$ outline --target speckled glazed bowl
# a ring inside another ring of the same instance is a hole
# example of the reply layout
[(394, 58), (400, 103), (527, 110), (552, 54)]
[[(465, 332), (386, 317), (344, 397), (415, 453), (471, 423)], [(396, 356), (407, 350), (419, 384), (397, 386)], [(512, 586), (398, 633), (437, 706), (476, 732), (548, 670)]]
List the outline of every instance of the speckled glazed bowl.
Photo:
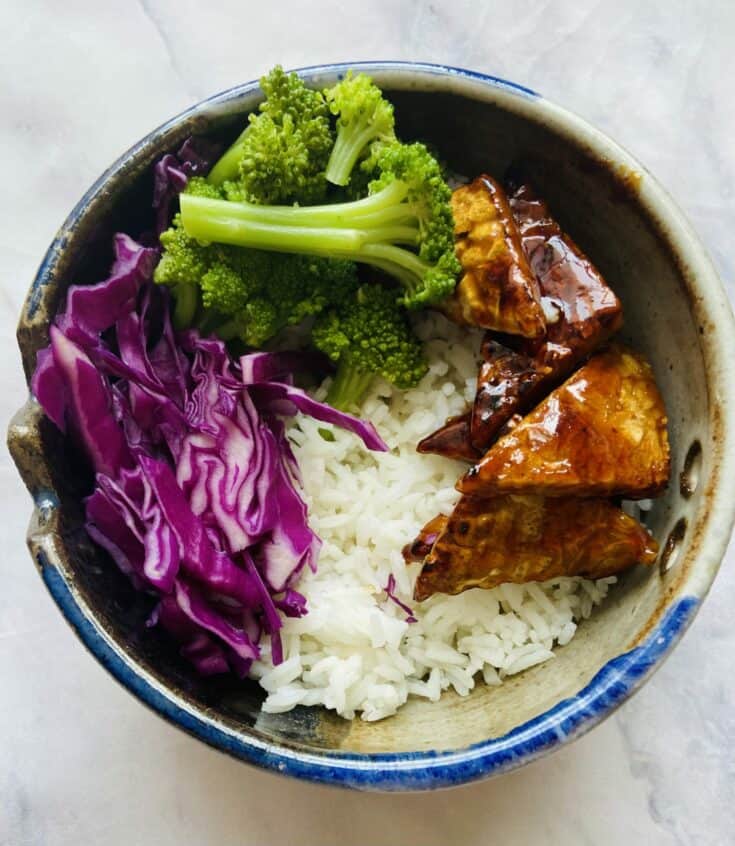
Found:
[[(29, 535), (30, 550), (50, 593), (85, 645), (120, 682), (158, 713), (216, 748), (259, 766), (314, 781), (367, 789), (406, 790), (455, 785), (512, 769), (570, 741), (600, 722), (649, 677), (686, 630), (712, 582), (729, 538), (735, 507), (735, 331), (728, 301), (701, 244), (668, 196), (640, 164), (596, 129), (523, 87), (467, 71), (428, 65), (376, 63), (362, 66), (395, 101), (401, 137), (432, 140), (452, 167), (462, 173), (503, 173), (510, 161), (522, 160), (565, 227), (597, 263), (624, 303), (626, 337), (651, 359), (668, 408), (673, 457), (672, 481), (666, 497), (656, 501), (649, 523), (663, 549), (659, 568), (629, 571), (568, 646), (558, 650), (556, 659), (490, 688), (481, 684), (465, 699), (447, 692), (438, 703), (411, 700), (396, 716), (375, 724), (344, 720), (322, 710), (302, 708), (280, 716), (261, 713), (257, 685), (197, 679), (166, 642), (142, 625), (147, 608), (109, 559), (90, 543), (83, 530), (81, 499), (91, 481), (73, 452), (31, 399), (11, 423), (9, 446), (35, 504)], [(97, 281), (110, 263), (110, 235), (119, 228), (136, 234), (150, 222), (140, 216), (150, 203), (151, 162), (194, 132), (229, 139), (261, 97), (255, 82), (211, 98), (157, 129), (119, 159), (92, 187), (67, 219), (44, 259), (24, 306), (18, 334), (26, 375), (31, 375), (37, 350), (47, 343), (47, 328), (70, 283)], [(327, 66), (302, 71), (313, 85), (332, 84), (347, 66)]]

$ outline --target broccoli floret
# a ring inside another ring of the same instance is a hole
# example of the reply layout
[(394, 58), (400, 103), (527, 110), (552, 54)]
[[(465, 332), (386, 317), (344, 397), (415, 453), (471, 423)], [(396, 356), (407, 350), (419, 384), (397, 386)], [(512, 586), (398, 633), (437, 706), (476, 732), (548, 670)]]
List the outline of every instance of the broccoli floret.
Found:
[(247, 302), (241, 311), (228, 321), (215, 328), (217, 335), (224, 340), (231, 340), (238, 338), (249, 347), (259, 347), (277, 333), (283, 326), (279, 312), (275, 304), (267, 299), (256, 297)]
[(369, 196), (355, 201), (307, 207), (268, 206), (197, 197), (185, 193), (180, 197), (183, 224), (188, 234), (201, 240), (267, 250), (347, 259), (373, 265), (399, 280), (404, 288), (401, 303), (410, 308), (418, 308), (438, 303), (453, 291), (460, 268), (454, 252), (453, 220), (450, 203), (451, 193), (437, 161), (422, 143), (405, 144), (394, 142), (372, 144), (369, 166), (375, 176), (369, 184)]
[(327, 186), (325, 171), (334, 140), (329, 118), (329, 109), (321, 92), (308, 89), (295, 73), (287, 74), (278, 66), (260, 80), (265, 98), (256, 114), (250, 114), (248, 126), (213, 168), (207, 178), (213, 186), (223, 186), (230, 201), (245, 200), (252, 203), (314, 203), (324, 199)]
[[(259, 346), (286, 326), (299, 323), (308, 316), (317, 314), (326, 308), (339, 305), (354, 294), (358, 286), (356, 266), (351, 261), (298, 254), (287, 254), (215, 244), (204, 245), (185, 234), (178, 214), (170, 227), (160, 236), (164, 251), (153, 278), (157, 282), (172, 287), (176, 303), (174, 315), (177, 328), (190, 326), (199, 310), (199, 325), (227, 340), (238, 337), (249, 346)], [(198, 307), (200, 291), (204, 314)]]
[(375, 376), (379, 375), (399, 388), (404, 389), (415, 386), (427, 371), (420, 342), (413, 332), (404, 312), (396, 307), (395, 292), (380, 284), (362, 285), (351, 300), (317, 318), (312, 333), (312, 340), (315, 346), (337, 363), (337, 371), (328, 392), (327, 402), (342, 410), (357, 409)]
[[(393, 133), (393, 109), (366, 76), (348, 77), (324, 95), (307, 89), (297, 77), (276, 68), (262, 83), (266, 98), (244, 133), (205, 179), (193, 178), (180, 198), (180, 214), (160, 240), (165, 251), (155, 279), (175, 288), (178, 326), (193, 321), (224, 338), (259, 348), (283, 328), (314, 316), (313, 343), (338, 365), (327, 401), (342, 409), (357, 407), (377, 374), (403, 390), (416, 384), (426, 371), (419, 340), (414, 335), (403, 307), (415, 308), (438, 303), (453, 291), (460, 268), (455, 256), (451, 195), (437, 160), (422, 143), (401, 144)], [(401, 286), (373, 284), (359, 286), (355, 261), (371, 265), (396, 278)], [(349, 197), (349, 201), (314, 206), (326, 196), (328, 179), (341, 188), (330, 187), (331, 196)], [(330, 125), (329, 109), (337, 116), (337, 143)]]
[(419, 307), (439, 302), (453, 292), (461, 267), (455, 255), (454, 240), (454, 222), (451, 207), (451, 190), (445, 180), (440, 165), (424, 144), (416, 143), (407, 145), (396, 142), (380, 146), (376, 154), (375, 169), (381, 174), (369, 185), (371, 193), (380, 193), (381, 189), (389, 189), (397, 181), (408, 186), (407, 204), (411, 207), (419, 232), (419, 258), (425, 263), (426, 269), (423, 273), (418, 272), (400, 255), (405, 252), (389, 245), (379, 244), (369, 247), (377, 259), (386, 258), (382, 269), (400, 279), (407, 291), (404, 303), (409, 307)]
[(176, 214), (173, 220), (171, 227), (160, 235), (160, 241), (163, 251), (161, 258), (155, 269), (153, 278), (156, 283), (166, 285), (172, 289), (175, 305), (173, 319), (177, 329), (189, 326), (194, 318), (198, 302), (198, 284), (209, 269), (211, 261), (211, 248), (205, 247), (186, 234), (181, 223), (181, 214)]
[(203, 177), (195, 176), (189, 178), (185, 187), (186, 192), (195, 196), (206, 197), (216, 199), (221, 198), (226, 195), (221, 187), (210, 183)]
[(235, 248), (222, 245), (210, 245), (208, 249), (211, 257), (210, 269), (201, 279), (202, 300), (205, 307), (212, 309), (225, 316), (231, 316), (242, 310), (250, 299), (258, 295), (270, 285), (274, 273), (273, 254), (260, 250)]
[(241, 250), (241, 278), (258, 282), (242, 300), (238, 299), (238, 290), (232, 291), (227, 275), (223, 275), (224, 286), (227, 291), (228, 302), (210, 300), (221, 314), (228, 315), (229, 319), (214, 330), (225, 340), (238, 337), (250, 346), (260, 346), (286, 326), (298, 324), (308, 317), (319, 314), (327, 308), (338, 306), (352, 297), (358, 286), (356, 267), (353, 262), (290, 254), (281, 254), (252, 250)]
[(337, 136), (326, 169), (326, 179), (333, 184), (342, 186), (347, 185), (356, 162), (363, 155), (370, 144), (377, 140), (386, 141), (394, 139), (394, 106), (384, 98), (380, 89), (364, 74), (353, 75), (350, 70), (343, 80), (324, 92), (326, 99), (333, 114), (337, 116)]
[(244, 279), (238, 271), (225, 261), (219, 261), (211, 266), (201, 279), (201, 288), (202, 302), (205, 307), (225, 315), (239, 311), (244, 308), (251, 294), (249, 290), (248, 279)]
[(197, 284), (209, 267), (210, 261), (208, 249), (201, 245), (187, 234), (182, 226), (180, 214), (175, 214), (171, 227), (160, 235), (160, 242), (163, 248), (163, 253), (154, 273), (154, 279), (157, 283), (172, 286), (180, 284)]

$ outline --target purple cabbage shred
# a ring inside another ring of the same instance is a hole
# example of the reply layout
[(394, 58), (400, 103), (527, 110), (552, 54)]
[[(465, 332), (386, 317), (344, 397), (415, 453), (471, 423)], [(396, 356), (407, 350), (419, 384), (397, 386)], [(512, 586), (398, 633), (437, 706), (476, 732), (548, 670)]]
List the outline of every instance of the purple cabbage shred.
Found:
[[(280, 631), (284, 618), (307, 614), (306, 598), (294, 588), (304, 567), (316, 568), (321, 541), (309, 527), (297, 464), (281, 417), (303, 413), (355, 432), (370, 449), (387, 449), (371, 425), (317, 402), (293, 385), (293, 374), (302, 356), (290, 353), (254, 353), (237, 360), (219, 339), (201, 337), (194, 329), (176, 335), (170, 322), (168, 292), (151, 281), (159, 252), (119, 233), (114, 239), (115, 258), (109, 277), (95, 285), (70, 287), (65, 308), (50, 329), (51, 344), (39, 353), (31, 388), (50, 419), (81, 446), (95, 472), (95, 489), (85, 501), (87, 532), (137, 588), (158, 598), (147, 625), (160, 627), (179, 644), (181, 655), (203, 676), (231, 672), (243, 678), (260, 655), (261, 638), (268, 636), (273, 663), (283, 658)], [(188, 141), (175, 156), (165, 156), (156, 166), (156, 208), (162, 220), (169, 218), (172, 197), (184, 186), (189, 175), (205, 172), (211, 158), (206, 148)]]
[(406, 623), (416, 623), (417, 619), (414, 615), (411, 607), (399, 599), (395, 594), (396, 584), (394, 575), (391, 573), (388, 578), (387, 585), (383, 588), (388, 598), (406, 614)]

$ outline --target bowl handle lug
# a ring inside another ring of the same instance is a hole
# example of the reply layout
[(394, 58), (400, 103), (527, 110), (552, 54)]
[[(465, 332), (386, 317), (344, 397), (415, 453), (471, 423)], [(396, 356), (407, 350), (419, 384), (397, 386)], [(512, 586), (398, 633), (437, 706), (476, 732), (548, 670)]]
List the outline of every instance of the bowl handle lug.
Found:
[(27, 534), (27, 545), (38, 567), (42, 558), (47, 561), (59, 560), (61, 539), (59, 531), (59, 500), (44, 452), (44, 428), (52, 423), (47, 420), (41, 407), (32, 395), (23, 407), (15, 414), (10, 423), (7, 436), (8, 448), (19, 473), (35, 504)]

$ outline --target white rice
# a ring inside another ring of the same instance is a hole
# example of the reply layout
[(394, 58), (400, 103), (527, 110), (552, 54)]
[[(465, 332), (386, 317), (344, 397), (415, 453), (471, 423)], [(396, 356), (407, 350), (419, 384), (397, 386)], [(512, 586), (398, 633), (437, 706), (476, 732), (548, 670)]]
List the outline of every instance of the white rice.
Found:
[[(504, 585), (492, 590), (471, 590), (457, 596), (436, 595), (421, 604), (410, 599), (419, 564), (405, 565), (400, 550), (437, 511), (449, 514), (458, 497), (453, 485), (466, 466), (460, 462), (416, 453), (416, 441), (442, 424), (449, 415), (460, 413), (474, 396), (479, 335), (462, 330), (437, 315), (422, 317), (417, 328), (425, 342), (430, 370), (417, 389), (400, 393), (383, 382), (374, 386), (362, 409), (362, 416), (372, 421), (392, 451), (372, 454), (351, 434), (333, 428), (334, 441), (327, 441), (317, 433), (325, 424), (299, 416), (289, 432), (303, 475), (311, 525), (324, 541), (316, 574), (305, 572), (298, 587), (308, 600), (308, 615), (286, 620), (283, 629), (284, 663), (274, 668), (267, 650), (251, 671), (268, 694), (262, 709), (275, 714), (300, 705), (322, 705), (347, 718), (378, 720), (393, 714), (413, 695), (435, 701), (449, 687), (466, 696), (480, 679), (490, 685), (501, 685), (503, 678), (553, 658), (553, 647), (570, 642), (579, 620), (588, 617), (615, 579), (558, 578), (542, 584)], [(409, 624), (404, 613), (383, 592), (391, 573), (396, 579), (396, 595), (413, 608), (417, 622)], [(316, 395), (324, 397), (326, 383)]]

